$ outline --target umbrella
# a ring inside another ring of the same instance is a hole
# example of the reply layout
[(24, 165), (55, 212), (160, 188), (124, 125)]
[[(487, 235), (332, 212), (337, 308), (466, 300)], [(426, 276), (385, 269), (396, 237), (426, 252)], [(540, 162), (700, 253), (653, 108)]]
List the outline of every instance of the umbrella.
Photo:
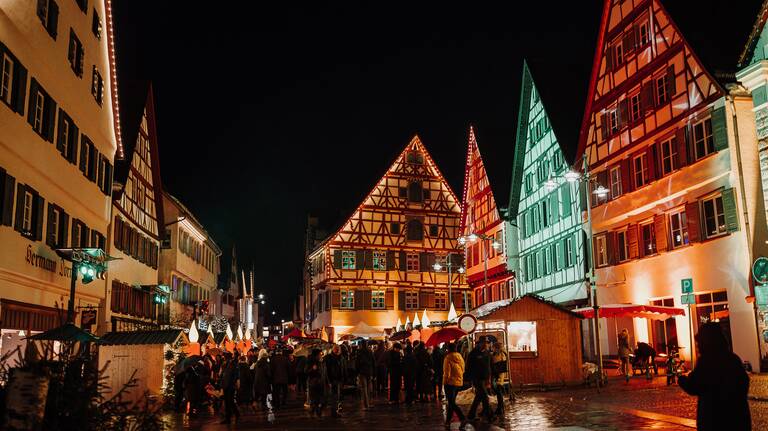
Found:
[(395, 341), (401, 341), (406, 339), (410, 337), (412, 332), (411, 330), (404, 330), (396, 332), (390, 336), (390, 340)]
[(355, 335), (350, 333), (351, 334), (346, 334), (342, 335), (339, 339), (339, 341), (350, 341), (360, 338)]
[(72, 323), (66, 323), (63, 325), (38, 334), (27, 337), (28, 339), (39, 340), (48, 340), (70, 342), (88, 342), (101, 343), (101, 340), (97, 337), (83, 330)]
[(440, 343), (451, 342), (468, 334), (466, 332), (456, 327), (446, 327), (432, 334), (426, 342), (426, 346), (438, 346)]
[(303, 338), (304, 336), (303, 332), (298, 328), (294, 328), (293, 330), (284, 336), (282, 338), (283, 341), (287, 341), (290, 338)]
[(193, 355), (186, 357), (181, 363), (181, 370), (185, 370), (187, 367), (195, 364), (203, 359), (202, 356), (198, 355)]

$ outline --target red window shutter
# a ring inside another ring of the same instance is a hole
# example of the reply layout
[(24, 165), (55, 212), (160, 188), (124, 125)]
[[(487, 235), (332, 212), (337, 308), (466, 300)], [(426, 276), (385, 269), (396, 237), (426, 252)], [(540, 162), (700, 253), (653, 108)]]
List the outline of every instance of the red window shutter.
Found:
[(619, 248), (616, 245), (616, 239), (617, 237), (616, 232), (608, 232), (606, 236), (606, 244), (608, 260), (609, 265), (615, 265), (619, 261), (617, 253)]
[(630, 159), (626, 158), (620, 162), (620, 170), (622, 191), (622, 195), (628, 193), (632, 190), (632, 178), (630, 174)]
[(385, 292), (385, 309), (390, 310), (394, 309), (394, 291), (391, 289), (387, 289)]
[(700, 222), (699, 205), (697, 201), (686, 203), (685, 210), (686, 210), (687, 226), (689, 242), (692, 243), (701, 241)]
[(678, 157), (679, 162), (676, 166), (681, 167), (688, 165), (688, 129), (687, 124), (679, 128), (676, 133), (676, 141)]
[(639, 255), (639, 242), (637, 229), (637, 225), (629, 225), (627, 229), (627, 239), (629, 251), (629, 259), (636, 259)]
[(666, 224), (666, 214), (659, 214), (654, 216), (654, 229), (656, 245), (656, 248), (658, 252), (666, 251), (668, 248), (668, 238)]
[(331, 301), (332, 307), (337, 310), (340, 306), (340, 291), (337, 289), (335, 289), (331, 291)]
[(646, 161), (648, 165), (648, 183), (656, 179), (657, 166), (656, 153), (655, 149), (657, 144), (651, 144), (646, 150)]

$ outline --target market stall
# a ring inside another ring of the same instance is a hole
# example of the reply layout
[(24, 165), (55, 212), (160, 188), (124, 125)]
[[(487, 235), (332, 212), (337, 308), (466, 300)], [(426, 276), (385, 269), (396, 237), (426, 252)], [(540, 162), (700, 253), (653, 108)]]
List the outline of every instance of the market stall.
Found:
[(502, 304), (498, 307), (475, 314), (478, 320), (475, 336), (485, 336), (502, 342), (508, 353), (509, 378), (512, 385), (561, 385), (581, 382), (582, 350), (580, 324), (581, 316), (554, 303), (545, 300), (535, 295), (526, 295), (518, 299)]

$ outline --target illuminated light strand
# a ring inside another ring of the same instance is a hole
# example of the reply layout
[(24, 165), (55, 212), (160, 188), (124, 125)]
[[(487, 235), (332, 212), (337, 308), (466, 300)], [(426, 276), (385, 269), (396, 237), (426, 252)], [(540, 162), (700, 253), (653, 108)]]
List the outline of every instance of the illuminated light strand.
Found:
[(122, 143), (121, 130), (118, 88), (116, 66), (116, 53), (114, 41), (114, 37), (111, 0), (105, 0), (105, 6), (107, 26), (107, 36), (109, 41), (108, 48), (110, 59), (110, 81), (112, 90), (113, 104), (113, 119), (115, 130), (116, 140), (119, 159), (124, 159), (124, 149)]

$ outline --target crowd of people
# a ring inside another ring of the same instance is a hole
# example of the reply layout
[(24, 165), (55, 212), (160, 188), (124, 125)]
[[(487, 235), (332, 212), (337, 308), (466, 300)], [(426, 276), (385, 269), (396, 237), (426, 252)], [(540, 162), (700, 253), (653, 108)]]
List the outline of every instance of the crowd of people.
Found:
[[(254, 348), (243, 354), (224, 352), (208, 353), (192, 361), (182, 360), (177, 368), (174, 383), (176, 409), (195, 417), (203, 408), (211, 408), (216, 412), (223, 412), (223, 424), (239, 418), (241, 409), (281, 410), (292, 399), (303, 403), (313, 417), (322, 417), (326, 408), (332, 417), (342, 416), (342, 398), (353, 390), (359, 394), (361, 410), (372, 409), (374, 402), (408, 406), (446, 399), (446, 425), (450, 424), (455, 416), (464, 425), (477, 417), (478, 408), (482, 406), (481, 416), (490, 423), (504, 411), (503, 399), (508, 357), (498, 342), (491, 345), (484, 339), (478, 340), (471, 349), (467, 339), (430, 348), (421, 342), (362, 341), (358, 343), (333, 344), (330, 349), (312, 349), (308, 356), (297, 356), (287, 345), (270, 349)], [(467, 416), (456, 403), (458, 392), (474, 387), (474, 399)], [(489, 401), (490, 394), (497, 396), (497, 408), (492, 410)]]

